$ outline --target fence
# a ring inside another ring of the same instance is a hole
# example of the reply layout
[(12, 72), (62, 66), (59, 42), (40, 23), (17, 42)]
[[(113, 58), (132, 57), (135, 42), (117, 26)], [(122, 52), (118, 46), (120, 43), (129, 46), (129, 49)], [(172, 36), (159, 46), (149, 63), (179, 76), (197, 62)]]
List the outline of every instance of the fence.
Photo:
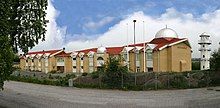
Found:
[[(124, 75), (126, 74), (117, 77), (117, 82), (110, 86), (105, 84), (104, 77), (99, 75), (98, 77), (94, 78), (90, 75), (78, 77), (75, 81), (74, 79), (74, 84), (79, 87), (88, 87), (93, 86), (91, 87), (108, 88), (122, 88), (132, 90), (148, 90), (167, 89), (178, 89), (191, 88), (206, 87), (218, 85), (220, 84), (220, 76), (219, 72), (211, 71), (192, 71), (190, 72), (184, 72), (180, 73), (174, 72), (169, 72), (159, 73), (155, 72), (143, 73), (131, 73)], [(136, 78), (136, 84), (135, 81), (135, 76)]]

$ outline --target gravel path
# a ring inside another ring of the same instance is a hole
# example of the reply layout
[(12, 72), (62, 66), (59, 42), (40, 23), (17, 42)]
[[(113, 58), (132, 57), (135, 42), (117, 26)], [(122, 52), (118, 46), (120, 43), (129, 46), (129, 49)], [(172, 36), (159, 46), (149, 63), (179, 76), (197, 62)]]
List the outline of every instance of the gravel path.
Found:
[[(88, 108), (86, 107), (93, 108), (138, 108), (167, 108), (174, 107), (183, 108), (194, 108), (198, 107), (207, 108), (207, 107), (212, 108), (220, 108), (220, 91), (211, 90), (207, 90), (206, 88), (195, 89), (179, 90), (171, 90), (149, 91), (130, 91), (108, 90), (84, 89), (75, 88), (69, 87), (63, 87), (44, 85), (32, 84), (28, 83), (9, 81), (11, 82), (5, 82), (5, 90), (0, 93), (0, 108), (60, 108)], [(216, 87), (218, 88), (213, 89), (220, 89), (220, 87)]]

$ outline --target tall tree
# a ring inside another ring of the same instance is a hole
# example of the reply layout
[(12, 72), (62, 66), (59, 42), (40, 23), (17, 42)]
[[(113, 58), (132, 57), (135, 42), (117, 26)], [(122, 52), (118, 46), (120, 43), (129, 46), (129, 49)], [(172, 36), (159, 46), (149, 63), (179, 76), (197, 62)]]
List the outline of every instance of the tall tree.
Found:
[(104, 67), (104, 77), (103, 79), (104, 83), (108, 85), (109, 87), (114, 88), (121, 88), (123, 87), (123, 83), (124, 79), (127, 79), (127, 75), (128, 71), (126, 66), (122, 66), (120, 63), (121, 61), (121, 57), (117, 58), (113, 57), (110, 57)]
[(17, 53), (19, 48), (25, 53), (27, 53), (29, 49), (33, 48), (36, 44), (38, 44), (39, 40), (43, 40), (45, 39), (46, 27), (46, 23), (49, 22), (45, 19), (46, 15), (47, 4), (47, 0), (0, 0), (0, 49), (0, 88), (3, 88), (4, 81), (7, 80), (12, 71), (12, 67), (13, 59), (14, 58), (13, 53)]
[(210, 63), (211, 69), (220, 71), (220, 47), (218, 50), (213, 52), (212, 55), (211, 60), (210, 58)]

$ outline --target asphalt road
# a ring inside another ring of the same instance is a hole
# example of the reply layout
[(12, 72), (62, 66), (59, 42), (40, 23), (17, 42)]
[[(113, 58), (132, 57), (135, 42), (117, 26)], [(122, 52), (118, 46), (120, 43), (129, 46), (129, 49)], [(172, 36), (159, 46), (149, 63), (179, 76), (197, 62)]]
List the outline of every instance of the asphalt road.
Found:
[(207, 88), (194, 89), (182, 90), (171, 90), (149, 91), (130, 91), (108, 90), (84, 89), (75, 88), (69, 87), (62, 87), (43, 85), (34, 84), (19, 82), (9, 81), (11, 82), (6, 82), (4, 86), (5, 90), (0, 92), (0, 108), (89, 108), (133, 108), (191, 108), (220, 108), (220, 91), (216, 91), (215, 89), (220, 89), (220, 87), (217, 87), (212, 90), (207, 90)]

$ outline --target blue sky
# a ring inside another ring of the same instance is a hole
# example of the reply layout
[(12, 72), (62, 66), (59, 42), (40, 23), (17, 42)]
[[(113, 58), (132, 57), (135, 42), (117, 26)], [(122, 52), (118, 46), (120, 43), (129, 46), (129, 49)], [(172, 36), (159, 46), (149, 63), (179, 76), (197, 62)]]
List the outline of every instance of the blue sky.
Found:
[[(201, 15), (201, 14), (214, 11), (220, 8), (220, 1), (218, 0), (53, 0), (53, 4), (56, 9), (56, 10), (60, 12), (58, 17), (56, 20), (58, 25), (61, 26), (66, 26), (67, 28), (67, 34), (72, 34), (68, 36), (76, 36), (77, 34), (81, 34), (93, 36), (96, 34), (100, 34), (105, 32), (109, 29), (108, 28), (116, 24), (130, 14), (137, 11), (143, 11), (144, 13), (153, 17), (155, 17), (159, 16), (166, 11), (167, 8), (174, 8), (178, 11), (184, 13), (191, 13), (196, 17)], [(96, 26), (95, 24), (101, 22), (99, 21), (103, 21), (104, 22)], [(109, 19), (104, 19), (107, 17)]]

